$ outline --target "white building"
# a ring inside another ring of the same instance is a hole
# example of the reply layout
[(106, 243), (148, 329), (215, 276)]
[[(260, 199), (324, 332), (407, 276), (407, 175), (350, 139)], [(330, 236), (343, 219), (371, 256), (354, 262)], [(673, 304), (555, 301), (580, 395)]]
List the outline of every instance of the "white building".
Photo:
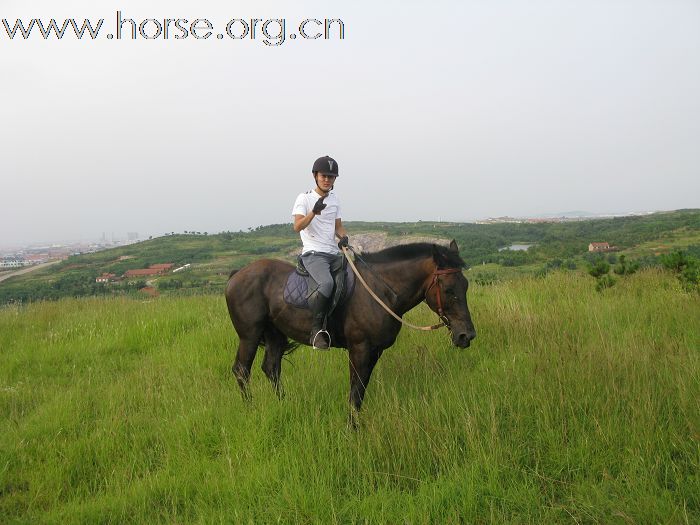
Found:
[(31, 263), (22, 259), (7, 258), (0, 260), (0, 268), (3, 269), (22, 268), (22, 267), (30, 265)]

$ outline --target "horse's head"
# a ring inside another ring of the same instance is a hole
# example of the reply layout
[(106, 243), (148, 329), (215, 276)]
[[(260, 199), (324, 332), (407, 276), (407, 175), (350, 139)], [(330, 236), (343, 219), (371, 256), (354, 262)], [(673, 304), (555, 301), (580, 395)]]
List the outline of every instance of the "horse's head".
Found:
[(426, 301), (430, 308), (437, 313), (450, 330), (453, 344), (461, 348), (470, 347), (470, 341), (476, 337), (476, 332), (473, 325), (468, 307), (466, 298), (468, 283), (462, 272), (464, 263), (459, 255), (459, 250), (456, 242), (452, 239), (449, 249), (433, 244), (433, 259), (435, 267), (431, 282), (426, 291)]

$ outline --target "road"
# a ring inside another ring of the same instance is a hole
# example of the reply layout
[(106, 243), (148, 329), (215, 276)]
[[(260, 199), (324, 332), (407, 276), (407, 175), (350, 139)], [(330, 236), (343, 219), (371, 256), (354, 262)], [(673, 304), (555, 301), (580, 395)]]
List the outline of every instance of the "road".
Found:
[(28, 267), (15, 271), (7, 273), (0, 274), (0, 282), (15, 276), (24, 274), (43, 268), (50, 266), (61, 261), (49, 261), (51, 262), (44, 263), (37, 265)]

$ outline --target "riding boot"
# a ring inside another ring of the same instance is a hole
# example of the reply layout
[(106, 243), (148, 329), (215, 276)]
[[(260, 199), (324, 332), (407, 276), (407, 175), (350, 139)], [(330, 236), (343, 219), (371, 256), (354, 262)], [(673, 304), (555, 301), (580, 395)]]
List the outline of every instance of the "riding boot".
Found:
[(330, 337), (325, 326), (326, 317), (332, 300), (317, 292), (312, 304), (312, 327), (310, 337), (310, 345), (315, 348), (325, 350), (329, 348), (330, 342)]

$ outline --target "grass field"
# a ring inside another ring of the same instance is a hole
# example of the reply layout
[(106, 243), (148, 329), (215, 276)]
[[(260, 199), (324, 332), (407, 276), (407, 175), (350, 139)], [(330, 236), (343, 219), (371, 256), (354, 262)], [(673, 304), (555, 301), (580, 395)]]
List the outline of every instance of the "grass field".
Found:
[[(552, 272), (542, 279), (528, 278), (470, 289), (469, 302), (478, 336), (469, 350), (451, 348), (445, 332), (425, 334), (403, 329), (395, 346), (386, 352), (375, 370), (366, 398), (359, 433), (346, 429), (348, 368), (345, 351), (315, 352), (303, 346), (282, 363), (286, 398), (279, 403), (256, 362), (251, 388), (254, 402), (245, 405), (230, 374), (236, 343), (222, 296), (162, 297), (147, 301), (128, 299), (71, 299), (0, 309), (0, 523), (699, 523), (700, 515), (700, 298), (683, 291), (674, 276), (650, 269), (626, 278), (598, 294), (592, 278), (576, 272)], [(414, 322), (433, 322), (433, 315), (421, 306), (407, 316)]]

